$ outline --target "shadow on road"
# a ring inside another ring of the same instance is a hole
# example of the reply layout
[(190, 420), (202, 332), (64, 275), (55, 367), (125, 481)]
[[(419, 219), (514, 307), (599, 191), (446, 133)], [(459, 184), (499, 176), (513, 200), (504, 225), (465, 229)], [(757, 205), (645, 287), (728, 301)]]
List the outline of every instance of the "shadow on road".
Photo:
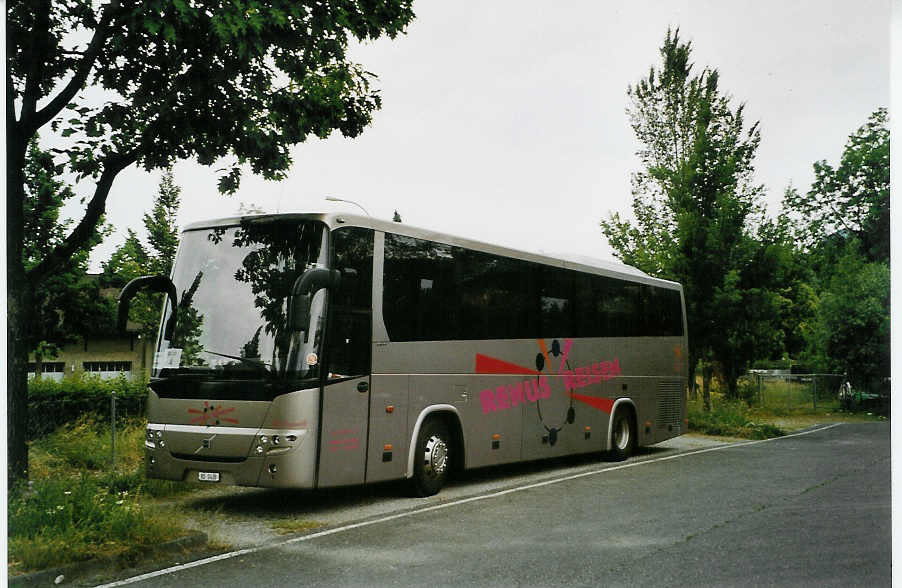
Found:
[[(188, 509), (248, 517), (289, 517), (301, 515), (310, 516), (323, 512), (349, 508), (383, 500), (404, 499), (410, 496), (407, 482), (402, 480), (368, 485), (312, 490), (224, 487), (216, 490), (215, 495), (206, 494), (185, 500), (184, 504)], [(456, 473), (446, 487), (448, 493), (468, 487), (490, 484), (494, 490), (514, 486), (520, 477), (531, 476), (550, 477), (565, 470), (594, 465), (617, 464), (607, 453), (595, 453), (547, 459), (529, 462), (486, 467)], [(653, 447), (639, 447), (633, 460), (644, 459), (666, 453), (668, 449)], [(421, 505), (418, 501), (410, 507)], [(441, 500), (442, 493), (436, 499)]]

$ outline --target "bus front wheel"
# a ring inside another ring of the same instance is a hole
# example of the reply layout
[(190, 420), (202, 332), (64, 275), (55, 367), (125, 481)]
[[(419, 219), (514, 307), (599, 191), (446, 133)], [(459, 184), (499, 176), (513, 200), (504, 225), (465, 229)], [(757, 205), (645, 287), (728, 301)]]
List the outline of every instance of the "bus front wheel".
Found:
[(636, 429), (631, 410), (620, 408), (615, 414), (612, 425), (611, 438), (612, 455), (615, 460), (622, 461), (626, 459), (632, 455), (636, 448)]
[(412, 489), (415, 496), (423, 497), (435, 495), (443, 486), (447, 478), (451, 463), (451, 452), (452, 448), (451, 439), (447, 426), (440, 420), (432, 418), (423, 424), (417, 437), (412, 484)]

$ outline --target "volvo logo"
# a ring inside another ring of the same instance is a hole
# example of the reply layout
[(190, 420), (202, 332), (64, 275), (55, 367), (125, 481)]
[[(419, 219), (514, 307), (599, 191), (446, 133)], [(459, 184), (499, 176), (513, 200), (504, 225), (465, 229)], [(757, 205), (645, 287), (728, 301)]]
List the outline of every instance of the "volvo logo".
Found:
[(202, 440), (201, 446), (197, 448), (197, 450), (193, 453), (197, 454), (205, 449), (210, 449), (212, 446), (212, 442), (216, 435), (211, 436), (211, 437), (203, 439)]

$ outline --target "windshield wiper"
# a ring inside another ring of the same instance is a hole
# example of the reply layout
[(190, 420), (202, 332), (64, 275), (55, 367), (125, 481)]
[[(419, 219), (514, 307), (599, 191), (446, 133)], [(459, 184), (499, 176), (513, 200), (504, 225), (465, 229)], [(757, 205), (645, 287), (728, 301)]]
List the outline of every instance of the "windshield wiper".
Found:
[(262, 368), (267, 371), (271, 371), (272, 365), (263, 361), (258, 359), (236, 356), (221, 353), (204, 348), (203, 351), (210, 354), (247, 363), (254, 366)]

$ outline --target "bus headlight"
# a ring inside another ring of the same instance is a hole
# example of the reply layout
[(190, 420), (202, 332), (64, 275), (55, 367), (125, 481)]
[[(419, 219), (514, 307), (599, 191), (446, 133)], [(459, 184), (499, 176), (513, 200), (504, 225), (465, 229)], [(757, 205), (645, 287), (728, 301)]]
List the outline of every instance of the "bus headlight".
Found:
[(269, 431), (269, 434), (263, 433), (256, 436), (254, 441), (252, 454), (259, 456), (266, 455), (273, 455), (282, 454), (292, 450), (297, 445), (300, 440), (300, 436), (294, 432), (289, 432), (285, 435), (279, 434), (275, 434)]

